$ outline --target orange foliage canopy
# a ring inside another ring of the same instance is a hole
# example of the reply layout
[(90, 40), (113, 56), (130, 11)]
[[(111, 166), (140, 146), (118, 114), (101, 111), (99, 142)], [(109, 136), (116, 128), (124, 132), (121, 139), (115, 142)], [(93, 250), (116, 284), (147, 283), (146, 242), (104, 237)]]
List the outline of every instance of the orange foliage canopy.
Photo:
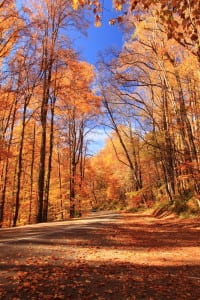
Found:
[[(136, 16), (141, 14), (143, 19), (145, 16), (144, 11), (150, 11), (158, 17), (160, 18), (168, 33), (168, 37), (176, 39), (179, 43), (187, 47), (189, 47), (192, 52), (200, 58), (200, 10), (199, 1), (193, 0), (181, 0), (183, 1), (175, 0), (153, 0), (129, 0), (131, 1), (123, 0), (112, 0), (114, 8), (117, 10), (121, 10), (125, 8), (126, 12), (137, 12)], [(98, 0), (91, 1), (87, 0), (73, 0), (73, 6), (76, 10), (80, 6), (88, 6), (92, 8), (95, 15), (95, 22), (96, 26), (100, 26), (100, 14), (102, 10), (102, 1)], [(113, 19), (109, 22), (112, 26), (116, 21), (121, 22), (123, 18), (119, 17), (115, 20)]]
[(15, 2), (16, 1), (10, 0), (5, 0), (0, 2), (0, 54), (0, 59), (1, 59), (8, 55), (14, 44), (18, 38), (19, 36), (19, 30), (22, 29), (23, 23), (21, 19), (19, 17), (16, 9)]

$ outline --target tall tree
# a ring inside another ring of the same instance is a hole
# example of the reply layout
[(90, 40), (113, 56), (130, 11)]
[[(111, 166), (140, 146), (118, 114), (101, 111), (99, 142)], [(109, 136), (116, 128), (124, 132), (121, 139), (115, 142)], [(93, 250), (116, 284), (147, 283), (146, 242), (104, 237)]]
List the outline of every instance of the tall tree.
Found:
[[(70, 216), (73, 217), (79, 212), (76, 211), (77, 197), (77, 188), (83, 178), (83, 172), (82, 167), (84, 166), (83, 161), (85, 139), (89, 130), (87, 127), (89, 123), (99, 112), (100, 98), (94, 94), (91, 88), (91, 85), (94, 79), (94, 72), (92, 66), (84, 62), (80, 62), (73, 60), (71, 60), (66, 67), (66, 69), (63, 68), (62, 75), (59, 80), (60, 86), (60, 93), (58, 93), (58, 98), (60, 98), (60, 106), (62, 109), (62, 115), (65, 111), (64, 121), (67, 125), (66, 131), (69, 150), (69, 168), (70, 174), (69, 189), (70, 211)], [(67, 119), (65, 119), (67, 115)]]
[[(110, 24), (112, 25), (118, 22), (126, 21), (127, 11), (128, 15), (132, 12), (138, 19), (140, 21), (146, 17), (146, 12), (152, 13), (156, 18), (160, 20), (168, 34), (168, 38), (173, 38), (177, 41), (182, 45), (190, 50), (190, 52), (197, 56), (200, 63), (200, 12), (199, 1), (191, 0), (184, 0), (180, 1), (176, 0), (160, 0), (162, 1), (154, 0), (155, 1), (147, 0), (133, 0), (129, 1), (125, 0), (113, 0), (113, 5), (115, 9), (121, 11), (124, 9), (125, 14), (114, 19), (110, 20)], [(95, 23), (100, 25), (101, 15), (103, 8), (104, 1), (99, 0), (91, 2), (80, 0), (73, 0), (73, 7), (76, 9), (85, 5), (85, 7), (89, 7), (93, 6), (93, 10), (95, 15)], [(137, 26), (137, 22), (135, 22), (134, 26)]]
[[(41, 90), (41, 111), (40, 113), (41, 129), (40, 157), (38, 183), (38, 206), (37, 221), (39, 222), (43, 221), (44, 216), (46, 219), (46, 211), (44, 214), (44, 202), (45, 180), (46, 146), (47, 148), (47, 124), (48, 110), (50, 106), (52, 84), (51, 86), (52, 79), (52, 75), (55, 69), (59, 59), (59, 51), (62, 52), (64, 39), (63, 34), (63, 28), (67, 28), (67, 26), (75, 26), (79, 27), (81, 18), (80, 13), (74, 12), (70, 5), (68, 0), (58, 0), (54, 1), (50, 0), (32, 1), (31, 13), (28, 9), (30, 21), (34, 26), (34, 31), (38, 33), (37, 39), (40, 44), (40, 48), (41, 58), (39, 63), (41, 68), (41, 77), (42, 81)], [(84, 24), (82, 18), (82, 27)]]

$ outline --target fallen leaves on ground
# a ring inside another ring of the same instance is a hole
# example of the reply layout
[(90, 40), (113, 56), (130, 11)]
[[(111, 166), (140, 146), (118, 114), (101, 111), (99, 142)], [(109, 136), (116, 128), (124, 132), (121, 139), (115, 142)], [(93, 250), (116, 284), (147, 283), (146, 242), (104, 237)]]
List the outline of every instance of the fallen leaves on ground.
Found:
[(78, 230), (67, 231), (55, 236), (49, 233), (45, 243), (37, 241), (37, 244), (6, 244), (12, 250), (8, 256), (1, 261), (0, 279), (4, 279), (0, 285), (0, 298), (7, 300), (65, 299), (84, 300), (107, 299), (111, 300), (158, 299), (183, 299), (195, 300), (200, 299), (200, 251), (198, 239), (199, 221), (189, 223), (175, 219), (160, 220), (143, 216), (127, 215), (118, 222), (110, 224), (97, 224), (93, 228), (85, 227)]

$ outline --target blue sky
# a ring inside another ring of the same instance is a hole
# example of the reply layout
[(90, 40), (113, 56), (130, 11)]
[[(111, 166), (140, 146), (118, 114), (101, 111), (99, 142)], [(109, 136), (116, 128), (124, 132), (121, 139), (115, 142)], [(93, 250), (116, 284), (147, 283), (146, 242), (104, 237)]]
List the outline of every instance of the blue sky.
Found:
[[(87, 36), (84, 35), (77, 31), (71, 31), (70, 34), (73, 41), (74, 48), (80, 53), (80, 59), (85, 60), (90, 63), (95, 65), (98, 59), (98, 53), (103, 52), (111, 47), (115, 47), (120, 50), (122, 48), (123, 40), (123, 34), (118, 25), (109, 25), (109, 20), (116, 17), (121, 13), (117, 13), (115, 9), (112, 6), (112, 0), (107, 0), (103, 2), (106, 3), (103, 10), (102, 21), (102, 27), (94, 27), (94, 15), (91, 16), (91, 24), (87, 31)], [(93, 131), (88, 138), (94, 141), (89, 147), (91, 152), (94, 153), (96, 152), (104, 146), (104, 143), (107, 136), (103, 128), (99, 128)], [(22, 0), (16, 0), (17, 6), (20, 8)]]
[[(75, 33), (75, 46), (80, 52), (81, 59), (88, 61), (90, 63), (95, 65), (98, 59), (98, 53), (102, 52), (111, 47), (115, 47), (120, 50), (123, 44), (123, 34), (118, 25), (109, 25), (109, 20), (117, 17), (117, 13), (112, 7), (111, 1), (106, 0), (108, 6), (103, 10), (102, 27), (95, 27), (93, 21), (87, 32), (87, 36), (84, 36), (79, 33)], [(102, 127), (98, 127), (88, 134), (87, 139), (91, 140), (88, 150), (90, 154), (94, 154), (104, 147), (106, 138), (108, 140), (108, 136), (105, 131)]]
[(86, 37), (80, 37), (79, 41), (76, 41), (75, 45), (80, 49), (81, 55), (82, 58), (92, 64), (95, 64), (97, 60), (98, 54), (100, 52), (112, 46), (114, 46), (119, 49), (121, 49), (122, 43), (122, 35), (119, 31), (115, 26), (105, 25), (101, 25), (103, 26), (98, 28), (94, 27), (90, 27), (88, 31), (88, 36)]
[[(112, 8), (112, 1), (107, 1), (107, 6), (103, 9), (102, 23), (102, 27), (95, 27), (93, 21), (87, 31), (87, 36), (84, 36), (77, 32), (75, 35), (75, 47), (79, 50), (81, 54), (81, 58), (87, 61), (92, 64), (95, 64), (98, 58), (98, 52), (102, 52), (110, 47), (115, 47), (121, 50), (123, 41), (123, 36), (122, 32), (117, 24), (115, 25), (109, 25), (109, 20), (116, 17), (118, 15), (115, 9)], [(94, 17), (92, 16), (92, 22)]]
[[(102, 27), (94, 27), (94, 17), (92, 14), (91, 20), (91, 24), (87, 31), (87, 36), (82, 35), (79, 31), (73, 31), (69, 33), (73, 41), (73, 44), (75, 47), (80, 53), (81, 59), (87, 61), (92, 64), (95, 64), (98, 58), (98, 53), (104, 51), (104, 50), (114, 46), (118, 49), (121, 49), (123, 41), (123, 35), (119, 28), (118, 24), (114, 25), (109, 25), (109, 20), (116, 17), (120, 14), (112, 6), (112, 2), (113, 1), (109, 0), (104, 1), (104, 5), (102, 17)], [(16, 0), (16, 3), (19, 9), (21, 6), (22, 0)], [(85, 13), (89, 15), (89, 11), (86, 10)], [(26, 1), (23, 2), (26, 3)]]

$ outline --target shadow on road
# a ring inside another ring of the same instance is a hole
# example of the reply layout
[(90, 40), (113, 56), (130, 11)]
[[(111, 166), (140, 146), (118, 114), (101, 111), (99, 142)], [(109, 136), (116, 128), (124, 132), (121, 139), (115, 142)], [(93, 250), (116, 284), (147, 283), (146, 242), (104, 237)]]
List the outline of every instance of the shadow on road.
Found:
[[(118, 263), (99, 264), (97, 261), (94, 265), (78, 262), (80, 263), (63, 266), (51, 265), (45, 265), (38, 261), (38, 265), (28, 265), (3, 265), (1, 270), (8, 270), (15, 273), (15, 280), (8, 285), (8, 282), (1, 285), (0, 290), (4, 290), (3, 300), (18, 299), (26, 300), (31, 299), (59, 299), (82, 300), (107, 299), (111, 300), (136, 299), (159, 299), (174, 299), (186, 299), (195, 300), (199, 299), (200, 293), (200, 280), (199, 276), (200, 270), (200, 266), (164, 267), (151, 267), (128, 263), (124, 264)], [(5, 285), (5, 291), (3, 288)]]
[[(40, 228), (21, 228), (13, 232), (8, 232), (8, 235), (4, 235), (5, 240), (9, 242), (9, 244), (17, 244), (26, 245), (30, 244), (41, 245), (55, 245), (82, 247), (90, 245), (94, 247), (101, 246), (105, 248), (110, 248), (121, 249), (125, 247), (130, 250), (137, 248), (150, 248), (191, 247), (199, 246), (200, 226), (200, 222), (192, 223), (176, 223), (171, 220), (159, 221), (155, 220), (150, 223), (143, 221), (150, 216), (135, 216), (136, 222), (129, 222), (129, 218), (126, 218), (127, 221), (118, 223), (117, 221), (121, 221), (123, 217), (119, 215), (98, 216), (85, 218), (81, 220), (68, 222), (53, 226), (51, 225), (44, 228), (42, 224)], [(139, 217), (141, 218), (142, 222), (138, 222)]]
[(143, 215), (108, 215), (91, 216), (78, 220), (53, 224), (43, 224), (11, 230), (3, 230), (4, 242), (0, 243), (0, 298), (7, 300), (13, 299), (22, 300), (52, 299), (81, 300), (103, 300), (156, 299), (160, 300), (169, 299), (178, 300), (182, 299), (195, 300), (200, 299), (200, 262), (199, 233), (200, 225), (199, 220), (178, 220), (174, 218), (158, 219)]

